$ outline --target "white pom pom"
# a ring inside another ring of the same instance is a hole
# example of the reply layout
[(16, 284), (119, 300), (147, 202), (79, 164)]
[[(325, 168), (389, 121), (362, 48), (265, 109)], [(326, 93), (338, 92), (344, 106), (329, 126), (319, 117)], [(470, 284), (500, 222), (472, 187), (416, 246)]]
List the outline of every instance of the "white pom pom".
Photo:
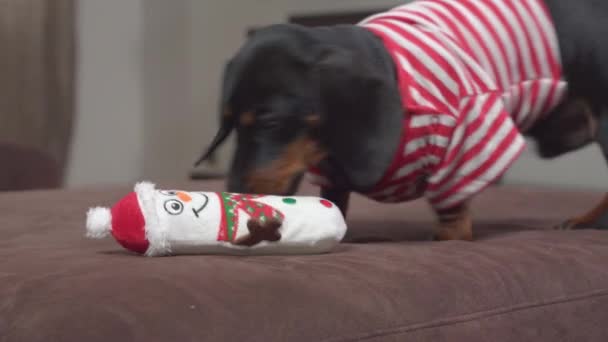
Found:
[(109, 208), (101, 207), (97, 207), (93, 208), (90, 208), (87, 214), (87, 220), (86, 224), (87, 232), (86, 236), (90, 238), (95, 238), (97, 239), (106, 237), (110, 233), (111, 227), (111, 212)]

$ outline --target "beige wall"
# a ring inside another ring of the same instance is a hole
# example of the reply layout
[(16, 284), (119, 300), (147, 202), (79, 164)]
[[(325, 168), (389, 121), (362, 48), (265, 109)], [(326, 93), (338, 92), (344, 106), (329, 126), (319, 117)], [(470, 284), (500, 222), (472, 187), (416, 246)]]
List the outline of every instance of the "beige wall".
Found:
[[(286, 17), (285, 5), (283, 0), (262, 0), (254, 2), (246, 2), (239, 0), (209, 1), (191, 0), (191, 20), (190, 24), (191, 46), (191, 82), (192, 106), (194, 110), (192, 120), (188, 123), (190, 143), (187, 147), (188, 155), (198, 156), (204, 147), (209, 143), (217, 128), (219, 87), (222, 69), (229, 56), (233, 54), (243, 41), (249, 28), (284, 21)], [(225, 167), (229, 162), (229, 157), (233, 144), (231, 142), (220, 150), (217, 156), (220, 167)]]
[(377, 0), (373, 1), (367, 0), (309, 0), (305, 1), (293, 0), (286, 0), (287, 10), (291, 13), (313, 13), (333, 11), (341, 11), (348, 10), (352, 11), (359, 10), (366, 10), (382, 8), (388, 8), (402, 4), (406, 2), (405, 0)]
[(189, 26), (191, 12), (188, 0), (144, 0), (143, 47), (142, 62), (144, 151), (141, 177), (153, 180), (185, 178), (194, 158), (188, 145), (192, 144), (192, 137), (188, 134), (193, 113), (191, 103), (190, 85), (191, 37)]
[(139, 178), (143, 159), (143, 95), (141, 61), (142, 40), (143, 0), (80, 0), (78, 7), (78, 23), (79, 37), (78, 46), (77, 111), (71, 156), (67, 177), (67, 185), (77, 185), (91, 183), (103, 183), (126, 182)]
[[(67, 179), (68, 187), (94, 183), (127, 183), (144, 178), (153, 180), (186, 178), (194, 161), (211, 138), (216, 127), (217, 101), (220, 73), (225, 60), (241, 43), (248, 27), (266, 24), (284, 20), (285, 13), (283, 0), (270, 0), (258, 1), (250, 7), (242, 5), (244, 1), (155, 0), (79, 0), (79, 70), (77, 90), (77, 120)], [(229, 148), (221, 150), (223, 165), (228, 160)]]

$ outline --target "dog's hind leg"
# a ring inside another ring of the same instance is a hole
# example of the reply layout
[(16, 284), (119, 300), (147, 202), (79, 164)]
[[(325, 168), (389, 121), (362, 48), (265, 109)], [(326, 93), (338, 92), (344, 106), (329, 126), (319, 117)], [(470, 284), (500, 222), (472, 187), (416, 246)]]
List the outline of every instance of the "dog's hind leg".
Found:
[(565, 230), (576, 229), (588, 229), (592, 228), (603, 229), (608, 229), (608, 194), (606, 194), (602, 200), (592, 209), (583, 215), (577, 216), (566, 221), (555, 227), (557, 229)]
[[(601, 201), (592, 209), (582, 215), (572, 218), (557, 226), (556, 229), (583, 229), (587, 228), (608, 229), (608, 192)], [(603, 110), (597, 121), (596, 133), (595, 140), (599, 145), (606, 161), (608, 162), (608, 111)]]

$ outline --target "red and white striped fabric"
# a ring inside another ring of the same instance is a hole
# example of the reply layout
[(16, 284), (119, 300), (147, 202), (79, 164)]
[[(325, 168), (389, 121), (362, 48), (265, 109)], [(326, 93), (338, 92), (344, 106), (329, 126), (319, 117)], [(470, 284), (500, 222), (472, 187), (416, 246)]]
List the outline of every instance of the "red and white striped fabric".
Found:
[[(398, 70), (398, 80), (404, 108), (403, 134), (400, 149), (384, 177), (368, 196), (379, 201), (396, 202), (410, 200), (425, 196), (436, 209), (441, 210), (454, 206), (476, 194), (503, 174), (523, 150), (525, 143), (522, 133), (557, 105), (567, 91), (567, 84), (562, 78), (561, 62), (557, 36), (549, 13), (542, 0), (418, 0), (366, 19), (360, 25), (372, 31), (381, 38), (393, 58)], [(322, 186), (331, 186), (331, 181), (312, 169), (313, 182)]]

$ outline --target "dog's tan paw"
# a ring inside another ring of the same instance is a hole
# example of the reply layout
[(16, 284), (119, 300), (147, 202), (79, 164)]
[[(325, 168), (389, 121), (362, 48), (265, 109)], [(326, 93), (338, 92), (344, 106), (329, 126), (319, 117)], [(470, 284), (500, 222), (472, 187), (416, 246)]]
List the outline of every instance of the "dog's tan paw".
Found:
[(555, 226), (554, 229), (561, 230), (590, 229), (594, 228), (607, 229), (605, 227), (608, 222), (608, 194), (606, 194), (601, 202), (586, 213), (569, 219)]

